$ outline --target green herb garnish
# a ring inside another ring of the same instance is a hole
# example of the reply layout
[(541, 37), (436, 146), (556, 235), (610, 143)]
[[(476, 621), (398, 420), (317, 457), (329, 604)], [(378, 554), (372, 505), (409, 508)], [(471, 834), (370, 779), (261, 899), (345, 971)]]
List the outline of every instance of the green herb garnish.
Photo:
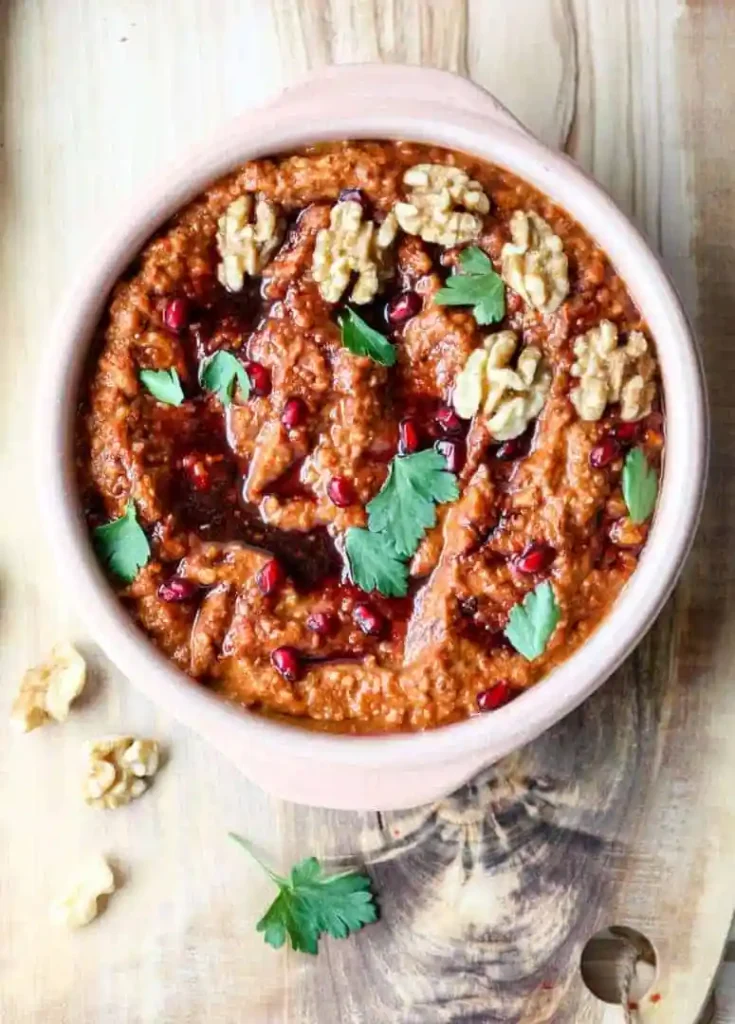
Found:
[(146, 389), (160, 402), (178, 407), (184, 400), (184, 394), (176, 368), (167, 369), (155, 370), (146, 369), (140, 371), (139, 378)]
[(395, 364), (397, 356), (396, 349), (386, 337), (371, 327), (352, 309), (346, 308), (338, 320), (341, 331), (343, 345), (351, 352), (356, 355), (369, 357), (378, 364), (389, 367)]
[(406, 596), (408, 584), (408, 567), (406, 563), (415, 553), (426, 530), (436, 525), (436, 504), (457, 500), (459, 494), (455, 475), (447, 470), (445, 457), (434, 448), (408, 455), (397, 455), (391, 462), (387, 479), (377, 496), (367, 505), (368, 529), (353, 527), (346, 532), (345, 547), (350, 577), (357, 586), (368, 592), (376, 590), (387, 596)]
[(439, 305), (471, 305), (476, 322), (481, 325), (486, 325), (502, 320), (505, 315), (505, 288), (502, 278), (496, 273), (488, 256), (478, 247), (472, 246), (463, 250), (458, 257), (462, 273), (455, 273), (447, 279), (445, 286), (438, 291), (434, 297), (434, 302)]
[(405, 561), (397, 555), (387, 535), (356, 527), (352, 527), (347, 530), (345, 538), (345, 547), (350, 575), (353, 582), (364, 591), (369, 592), (376, 590), (387, 596), (402, 597), (406, 595), (408, 586), (408, 567)]
[(658, 487), (658, 481), (656, 472), (649, 464), (644, 453), (641, 448), (635, 448), (628, 452), (625, 461), (622, 476), (622, 485), (623, 495), (632, 523), (637, 524), (645, 522), (652, 515), (656, 502)]
[(459, 496), (456, 477), (447, 470), (445, 457), (435, 449), (428, 449), (411, 455), (397, 456), (392, 460), (387, 478), (380, 492), (367, 506), (370, 530), (376, 532), (385, 532), (391, 541), (393, 549), (398, 556), (408, 558), (414, 554), (426, 530), (436, 525), (436, 505), (457, 500)]
[(362, 872), (350, 872), (324, 877), (319, 861), (313, 857), (306, 858), (293, 866), (289, 879), (276, 874), (257, 857), (250, 842), (231, 832), (230, 837), (248, 852), (265, 871), (280, 890), (278, 895), (257, 924), (257, 930), (263, 933), (265, 942), (277, 949), (282, 947), (288, 936), (292, 949), (315, 955), (318, 951), (318, 940), (323, 933), (336, 938), (345, 938), (350, 934), (377, 920), (378, 911), (369, 876)]
[(104, 525), (95, 528), (93, 532), (93, 542), (96, 552), (107, 569), (124, 581), (129, 583), (134, 580), (139, 569), (147, 563), (150, 557), (150, 546), (146, 535), (138, 521), (134, 502), (129, 499), (123, 516)]
[(199, 383), (207, 390), (216, 394), (224, 406), (231, 404), (237, 386), (245, 400), (250, 396), (250, 381), (244, 366), (232, 353), (221, 350), (202, 360), (199, 367)]
[(533, 591), (527, 594), (521, 603), (517, 604), (511, 609), (508, 622), (504, 633), (515, 649), (531, 662), (545, 651), (546, 645), (561, 617), (561, 612), (556, 600), (553, 588), (550, 582), (546, 581), (537, 586)]

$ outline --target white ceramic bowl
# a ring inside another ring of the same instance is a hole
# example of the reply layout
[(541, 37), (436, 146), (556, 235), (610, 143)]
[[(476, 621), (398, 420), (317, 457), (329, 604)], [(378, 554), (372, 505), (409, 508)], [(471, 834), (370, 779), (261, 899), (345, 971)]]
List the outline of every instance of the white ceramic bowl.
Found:
[[(39, 460), (43, 503), (64, 577), (70, 580), (93, 637), (133, 683), (230, 757), (251, 779), (278, 796), (302, 803), (357, 809), (408, 807), (441, 796), (466, 781), (473, 773), (537, 736), (591, 694), (627, 655), (651, 625), (673, 587), (693, 537), (702, 500), (707, 458), (706, 400), (697, 349), (679, 301), (663, 269), (642, 238), (604, 192), (569, 159), (538, 142), (488, 94), (460, 78), (442, 72), (397, 66), (364, 65), (329, 69), (307, 83), (286, 91), (275, 103), (242, 116), (152, 184), (122, 218), (66, 303), (46, 354), (48, 366), (40, 409)], [(212, 181), (241, 162), (318, 141), (348, 138), (408, 138), (466, 151), (513, 170), (571, 213), (607, 252), (649, 323), (660, 357), (667, 409), (667, 450), (658, 510), (640, 565), (606, 620), (580, 649), (541, 682), (495, 713), (423, 733), (367, 737), (332, 736), (274, 722), (228, 705), (174, 668), (131, 622), (109, 586), (92, 553), (75, 490), (72, 431), (78, 385), (90, 339), (114, 283), (157, 226)]]

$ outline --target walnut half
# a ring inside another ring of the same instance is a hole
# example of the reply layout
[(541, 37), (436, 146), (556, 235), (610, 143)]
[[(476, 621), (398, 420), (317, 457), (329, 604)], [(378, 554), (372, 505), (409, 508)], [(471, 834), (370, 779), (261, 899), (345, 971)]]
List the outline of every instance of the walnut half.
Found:
[(406, 202), (395, 203), (394, 210), (399, 226), (408, 234), (420, 236), (424, 241), (445, 246), (452, 246), (477, 240), (482, 228), (481, 215), (489, 213), (490, 203), (479, 182), (472, 180), (466, 172), (457, 167), (438, 164), (419, 164), (410, 168), (404, 173), (403, 182), (409, 189)]
[(270, 258), (281, 243), (285, 230), (285, 223), (277, 206), (262, 197), (255, 198), (249, 192), (230, 203), (218, 221), (217, 243), (221, 259), (217, 269), (218, 280), (230, 291), (237, 292), (243, 288), (245, 275), (254, 276), (260, 274)]
[(569, 293), (568, 264), (561, 239), (555, 235), (547, 222), (533, 211), (525, 212), (517, 209), (509, 220), (512, 242), (504, 244), (501, 255), (501, 270), (504, 281), (530, 305), (544, 313), (555, 312)]
[(457, 378), (453, 395), (454, 408), (464, 418), (469, 418), (480, 410), (486, 419), (489, 432), (496, 440), (503, 441), (520, 436), (544, 406), (551, 384), (552, 374), (539, 349), (529, 345), (522, 349), (518, 356), (515, 368), (510, 365), (517, 347), (518, 339), (515, 331), (501, 331), (488, 337), (481, 348), (472, 353)]
[(20, 731), (27, 732), (39, 727), (52, 720), (59, 722), (65, 721), (68, 716), (71, 703), (82, 693), (86, 680), (86, 666), (83, 658), (70, 643), (65, 642), (55, 645), (46, 660), (25, 673), (11, 711), (11, 724)]
[(389, 249), (395, 238), (397, 229), (396, 218), (391, 211), (379, 227), (371, 220), (363, 220), (363, 207), (355, 199), (336, 202), (330, 213), (330, 226), (318, 231), (312, 262), (312, 273), (322, 296), (327, 302), (338, 302), (349, 285), (353, 272), (358, 277), (349, 296), (355, 304), (364, 304), (371, 301), (377, 293), (382, 280), (390, 275)]
[(99, 913), (98, 901), (101, 896), (113, 894), (116, 887), (113, 872), (105, 859), (101, 856), (86, 861), (79, 868), (63, 896), (54, 902), (51, 907), (52, 919), (71, 928), (77, 928), (89, 924)]
[(617, 325), (608, 320), (602, 320), (598, 325), (576, 339), (574, 345), (575, 362), (571, 370), (572, 376), (579, 379), (579, 384), (570, 394), (570, 398), (581, 419), (593, 422), (601, 418), (608, 403), (619, 401), (621, 420), (633, 421), (641, 419), (650, 413), (656, 391), (655, 378), (656, 363), (650, 352), (647, 340), (641, 332), (631, 330), (625, 344), (619, 345)]
[(149, 786), (147, 780), (157, 773), (160, 758), (158, 742), (148, 739), (136, 739), (131, 736), (107, 736), (86, 744), (87, 772), (83, 789), (85, 800), (91, 806), (113, 809), (126, 804), (143, 794)]

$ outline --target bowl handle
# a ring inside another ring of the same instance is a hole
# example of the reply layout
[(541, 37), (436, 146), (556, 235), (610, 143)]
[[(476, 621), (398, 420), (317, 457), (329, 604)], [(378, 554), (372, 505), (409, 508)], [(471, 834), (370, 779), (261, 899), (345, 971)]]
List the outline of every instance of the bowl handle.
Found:
[(527, 135), (531, 134), (491, 93), (460, 75), (448, 71), (397, 64), (364, 63), (325, 66), (283, 90), (268, 106), (298, 112), (303, 107), (311, 120), (320, 104), (326, 116), (337, 98), (341, 104), (354, 103), (364, 109), (365, 104), (398, 104), (415, 102), (435, 104), (452, 107), (471, 112)]

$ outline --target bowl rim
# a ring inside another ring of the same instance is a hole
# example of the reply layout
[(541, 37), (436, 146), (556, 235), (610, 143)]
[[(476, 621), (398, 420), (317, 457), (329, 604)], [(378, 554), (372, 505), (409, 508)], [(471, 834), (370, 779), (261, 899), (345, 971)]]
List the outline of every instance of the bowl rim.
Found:
[[(248, 757), (276, 753), (328, 763), (418, 769), (423, 764), (456, 760), (486, 751), (490, 762), (535, 737), (578, 705), (614, 671), (651, 625), (673, 588), (693, 538), (703, 498), (708, 456), (707, 402), (699, 351), (673, 285), (642, 237), (599, 185), (562, 153), (555, 152), (510, 122), (430, 101), (411, 100), (400, 110), (386, 98), (372, 102), (369, 109), (345, 109), (346, 100), (335, 94), (327, 125), (304, 118), (302, 110), (259, 108), (233, 120), (207, 142), (177, 161), (129, 204), (69, 293), (56, 321), (41, 382), (36, 443), (39, 497), (62, 575), (73, 582), (75, 596), (95, 640), (128, 677), (151, 697), (215, 744), (240, 749), (245, 771)], [(314, 143), (345, 138), (409, 139), (467, 152), (512, 170), (567, 210), (599, 243), (623, 277), (655, 337), (667, 400), (667, 453), (659, 502), (651, 533), (637, 569), (602, 623), (568, 659), (500, 710), (422, 732), (366, 735), (332, 734), (277, 720), (231, 705), (177, 669), (131, 621), (97, 563), (83, 523), (74, 480), (73, 431), (75, 404), (65, 397), (76, 393), (92, 336), (113, 285), (148, 238), (173, 214), (211, 182), (242, 162)]]

